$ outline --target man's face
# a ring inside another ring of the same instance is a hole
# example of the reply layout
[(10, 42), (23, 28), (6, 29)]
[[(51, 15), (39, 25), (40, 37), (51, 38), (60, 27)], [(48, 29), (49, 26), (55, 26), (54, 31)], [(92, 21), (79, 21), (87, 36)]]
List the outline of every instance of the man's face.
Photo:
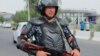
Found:
[(45, 10), (45, 14), (50, 17), (53, 17), (55, 14), (56, 8), (54, 7), (46, 7)]

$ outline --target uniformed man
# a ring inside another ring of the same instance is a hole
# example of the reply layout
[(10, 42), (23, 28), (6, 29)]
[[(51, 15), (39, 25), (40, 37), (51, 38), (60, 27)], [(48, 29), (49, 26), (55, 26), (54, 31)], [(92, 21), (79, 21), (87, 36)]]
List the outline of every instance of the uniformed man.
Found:
[[(68, 42), (70, 47), (72, 48), (71, 55), (76, 56), (80, 56), (80, 49), (77, 43), (75, 38), (68, 28), (65, 20), (61, 19), (59, 19), (56, 15), (58, 11), (58, 2), (55, 0), (40, 0), (37, 6), (37, 8), (39, 12), (42, 16), (43, 17), (38, 17), (35, 19), (30, 20), (25, 28), (22, 32), (21, 37), (21, 42), (24, 43), (24, 47), (31, 48), (30, 46), (33, 45), (34, 48), (32, 48), (36, 51), (35, 54), (36, 52), (36, 56), (62, 56), (63, 51), (66, 51), (64, 42), (64, 38), (63, 40), (64, 36), (63, 36), (64, 34), (66, 38), (66, 42)], [(31, 43), (28, 41), (29, 38), (33, 36), (34, 35), (36, 40)], [(63, 34), (62, 32), (63, 29)]]

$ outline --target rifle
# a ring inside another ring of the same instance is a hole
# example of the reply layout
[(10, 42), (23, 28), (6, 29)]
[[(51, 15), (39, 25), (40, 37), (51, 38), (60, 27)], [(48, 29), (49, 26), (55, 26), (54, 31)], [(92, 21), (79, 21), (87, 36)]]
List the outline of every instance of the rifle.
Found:
[(34, 44), (29, 43), (31, 44), (29, 44), (28, 42), (27, 47), (28, 49), (35, 50), (41, 50), (45, 51), (49, 53), (51, 53), (52, 56), (59, 56), (57, 55), (66, 56), (73, 56), (71, 54), (66, 51), (60, 52), (56, 50), (45, 47)]

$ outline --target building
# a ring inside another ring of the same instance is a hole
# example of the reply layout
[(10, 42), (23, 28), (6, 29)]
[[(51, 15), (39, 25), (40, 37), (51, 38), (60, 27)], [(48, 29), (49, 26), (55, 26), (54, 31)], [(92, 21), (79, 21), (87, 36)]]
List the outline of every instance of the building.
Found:
[(0, 12), (0, 16), (3, 16), (5, 21), (10, 22), (11, 22), (14, 15), (10, 13), (4, 12)]
[(100, 23), (100, 15), (97, 15), (97, 20), (96, 21), (99, 25)]
[(12, 19), (13, 15), (13, 14), (5, 12), (0, 12), (0, 16), (2, 16), (6, 19), (8, 19), (6, 20)]
[(76, 21), (79, 25), (80, 23), (80, 21), (86, 21), (86, 20), (92, 23), (96, 23), (96, 21), (97, 13), (94, 11), (82, 10), (62, 10), (59, 17), (62, 18), (70, 17), (72, 21), (72, 23), (76, 23)]

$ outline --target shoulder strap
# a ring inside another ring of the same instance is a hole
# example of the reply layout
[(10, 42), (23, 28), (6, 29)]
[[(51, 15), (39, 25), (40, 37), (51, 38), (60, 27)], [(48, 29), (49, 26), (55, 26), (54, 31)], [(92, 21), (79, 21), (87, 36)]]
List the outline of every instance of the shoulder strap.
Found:
[[(64, 43), (66, 50), (71, 48), (68, 47), (70, 45), (66, 42), (66, 40), (67, 42), (66, 37), (64, 33), (60, 23), (59, 23), (57, 19), (56, 18), (56, 22), (61, 31), (63, 37)], [(67, 48), (66, 46), (67, 45)]]
[(61, 31), (64, 38), (66, 38), (62, 28), (59, 22), (58, 21), (57, 19), (56, 22)]

